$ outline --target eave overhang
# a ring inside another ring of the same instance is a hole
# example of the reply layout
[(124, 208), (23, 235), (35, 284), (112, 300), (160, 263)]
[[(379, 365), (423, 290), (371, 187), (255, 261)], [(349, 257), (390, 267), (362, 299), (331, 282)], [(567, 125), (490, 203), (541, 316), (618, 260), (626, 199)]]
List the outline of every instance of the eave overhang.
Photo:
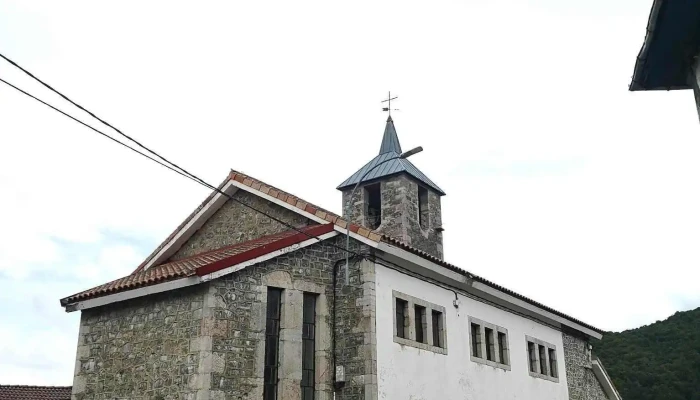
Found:
[(689, 0), (654, 0), (649, 18), (645, 40), (637, 58), (631, 83), (629, 87), (630, 91), (691, 89), (689, 79), (694, 62), (700, 48), (700, 2)]

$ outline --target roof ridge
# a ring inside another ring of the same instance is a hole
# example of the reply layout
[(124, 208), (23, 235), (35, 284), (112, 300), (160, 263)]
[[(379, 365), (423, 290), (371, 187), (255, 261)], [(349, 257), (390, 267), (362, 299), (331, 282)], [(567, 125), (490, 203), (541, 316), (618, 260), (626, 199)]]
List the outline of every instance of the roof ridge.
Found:
[(275, 236), (280, 236), (294, 232), (297, 233), (304, 232), (310, 228), (319, 225), (310, 225), (302, 227), (297, 230), (291, 229), (275, 233), (258, 237), (253, 239), (228, 245), (198, 253), (177, 260), (161, 263), (162, 264), (153, 265), (149, 270), (152, 268), (156, 268), (180, 262), (184, 262), (189, 261), (196, 258), (209, 255), (213, 253), (231, 249), (244, 244), (248, 244), (253, 242), (271, 238)]

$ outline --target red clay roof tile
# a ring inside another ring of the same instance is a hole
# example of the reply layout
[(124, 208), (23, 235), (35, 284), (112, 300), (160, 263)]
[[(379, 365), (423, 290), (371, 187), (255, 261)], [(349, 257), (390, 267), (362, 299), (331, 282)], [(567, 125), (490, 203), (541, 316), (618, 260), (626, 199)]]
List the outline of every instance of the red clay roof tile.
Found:
[(72, 387), (68, 386), (34, 386), (12, 385), (0, 385), (0, 400), (70, 400), (71, 398)]
[(152, 267), (146, 270), (136, 270), (132, 274), (72, 295), (60, 300), (63, 305), (73, 302), (115, 293), (127, 290), (196, 275), (199, 269), (212, 266), (223, 261), (229, 262), (228, 266), (247, 260), (242, 258), (232, 259), (232, 257), (252, 252), (250, 259), (280, 249), (274, 244), (285, 245), (295, 244), (286, 240), (291, 238), (298, 242), (308, 239), (308, 236), (318, 236), (332, 230), (332, 224), (326, 225), (314, 225), (306, 227), (300, 229), (301, 233), (296, 230), (291, 230), (228, 246), (222, 248), (201, 253), (183, 259)]

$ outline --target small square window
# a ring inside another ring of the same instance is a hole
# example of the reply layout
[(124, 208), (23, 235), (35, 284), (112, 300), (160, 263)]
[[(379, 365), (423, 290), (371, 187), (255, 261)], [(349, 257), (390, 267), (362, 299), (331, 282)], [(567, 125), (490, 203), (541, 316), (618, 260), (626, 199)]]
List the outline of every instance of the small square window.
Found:
[(485, 328), (486, 353), (486, 359), (489, 361), (495, 361), (495, 353), (494, 334), (493, 329)]
[(416, 341), (420, 343), (427, 343), (427, 333), (426, 308), (418, 305), (414, 305), (415, 315), (415, 325)]
[(540, 373), (543, 375), (548, 375), (547, 364), (547, 360), (546, 347), (542, 345), (538, 345), (539, 355), (539, 359)]
[(541, 379), (548, 380), (554, 382), (559, 382), (558, 375), (559, 374), (556, 357), (556, 346), (550, 343), (532, 337), (526, 336), (526, 340), (528, 352), (528, 356), (529, 372), (530, 376)]
[(528, 349), (529, 367), (531, 372), (536, 373), (537, 371), (537, 360), (536, 347), (535, 343), (531, 342), (527, 342)]
[(432, 324), (433, 342), (433, 346), (439, 347), (443, 347), (443, 341), (442, 337), (443, 331), (443, 313), (435, 310), (432, 310)]
[(549, 360), (550, 370), (550, 376), (554, 378), (558, 378), (557, 363), (556, 357), (556, 353), (555, 349), (548, 349)]
[(393, 290), (394, 313), (394, 342), (404, 346), (408, 346), (432, 352), (438, 354), (447, 355), (445, 316), (445, 307)]
[(502, 327), (470, 316), (468, 317), (470, 329), (470, 343), (471, 353), (470, 360), (474, 362), (509, 371), (511, 370), (508, 354), (508, 330)]
[(481, 326), (475, 323), (471, 323), (471, 333), (472, 355), (478, 358), (482, 358), (481, 345), (482, 340), (481, 339)]
[(402, 299), (396, 298), (396, 336), (402, 338), (407, 338), (407, 330), (406, 328), (408, 324), (406, 323), (407, 317), (408, 302)]
[(502, 332), (497, 333), (498, 337), (499, 357), (499, 362), (505, 365), (509, 365), (508, 350), (508, 344), (507, 337), (506, 333)]

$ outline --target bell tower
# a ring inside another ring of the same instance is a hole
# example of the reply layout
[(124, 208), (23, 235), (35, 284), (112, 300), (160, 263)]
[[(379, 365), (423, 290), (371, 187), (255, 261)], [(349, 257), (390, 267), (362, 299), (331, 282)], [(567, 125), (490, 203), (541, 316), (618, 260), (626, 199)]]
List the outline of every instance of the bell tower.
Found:
[(423, 149), (416, 149), (403, 153), (399, 141), (393, 119), (390, 115), (387, 119), (379, 154), (361, 168), (337, 187), (343, 193), (343, 216), (353, 222), (408, 244), (438, 258), (443, 260), (441, 204), (441, 198), (445, 193), (406, 158)]

